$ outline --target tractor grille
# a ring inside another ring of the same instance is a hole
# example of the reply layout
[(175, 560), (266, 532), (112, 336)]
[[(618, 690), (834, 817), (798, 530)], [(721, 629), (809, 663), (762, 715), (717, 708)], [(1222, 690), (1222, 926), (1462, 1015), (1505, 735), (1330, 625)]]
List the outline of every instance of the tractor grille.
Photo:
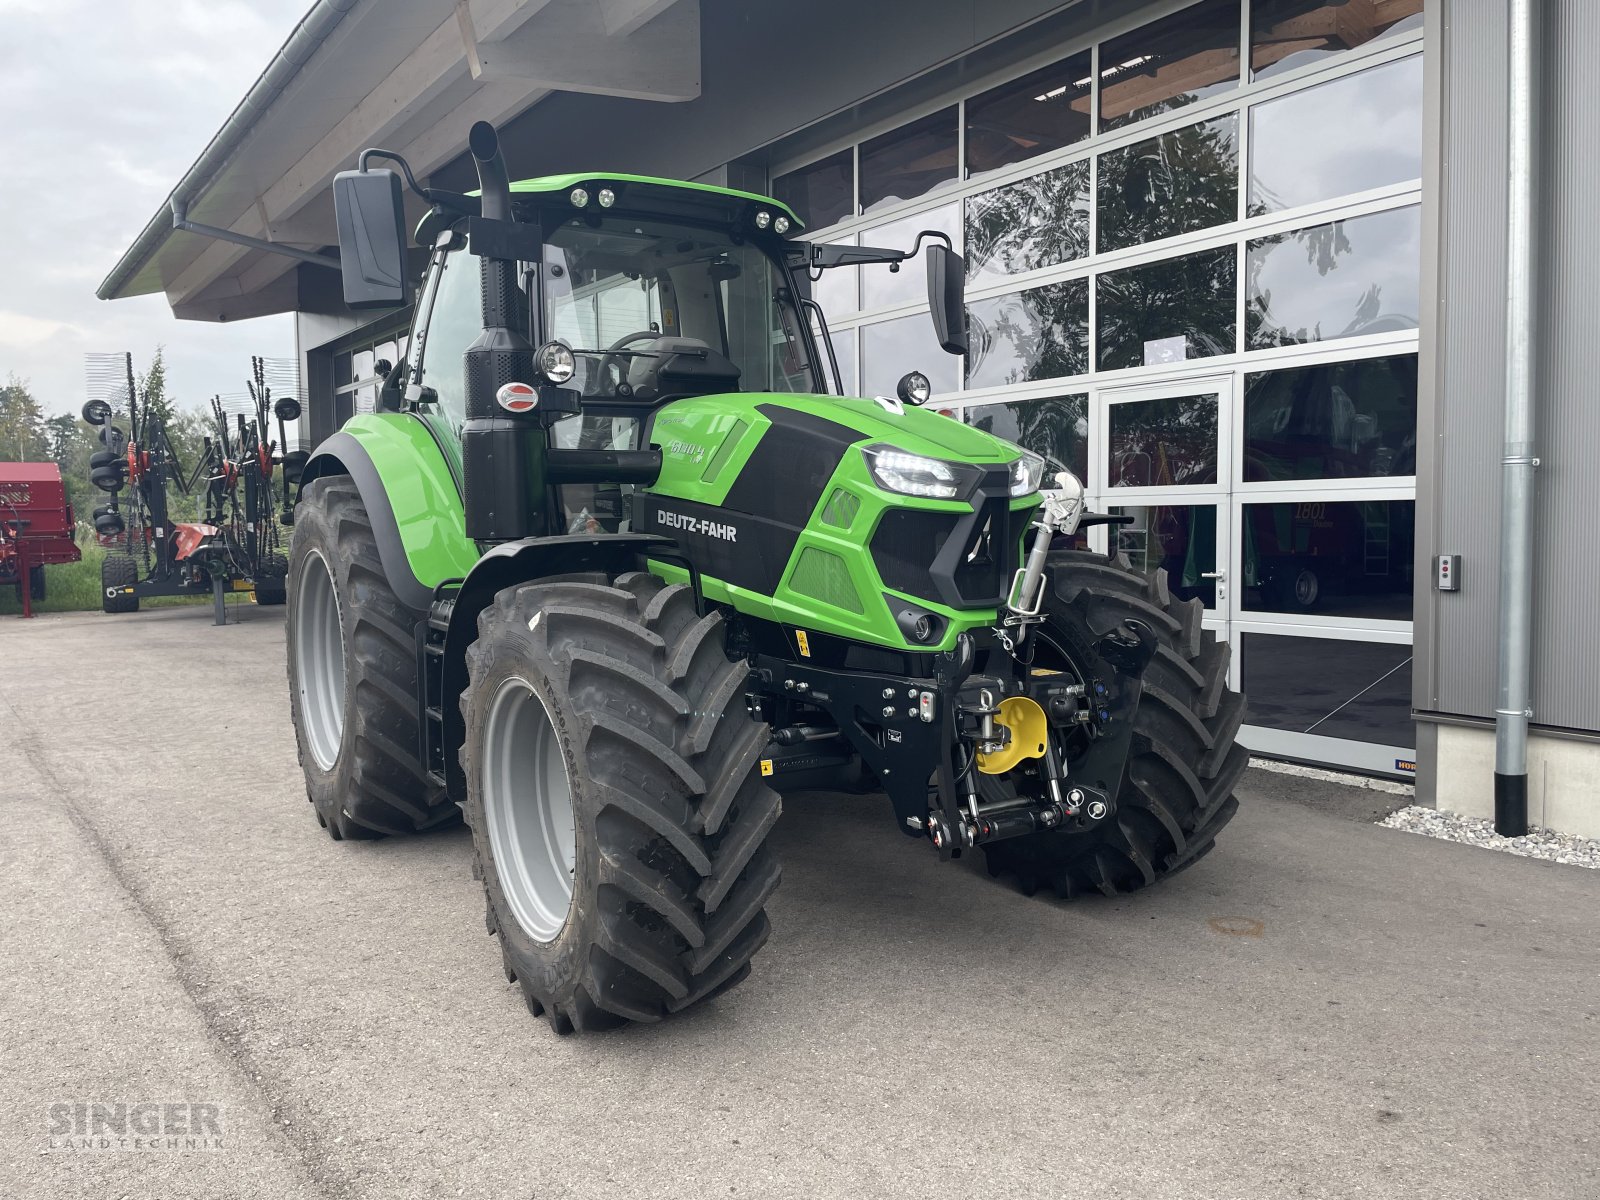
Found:
[(1017, 564), (1017, 549), (1033, 513), (1029, 509), (1011, 512), (1007, 479), (992, 485), (988, 480), (975, 496), (971, 513), (941, 513), (910, 509), (893, 509), (882, 517), (871, 541), (872, 555), (885, 586), (908, 596), (935, 600), (956, 608), (987, 608), (1002, 603)]
[(794, 591), (856, 614), (864, 613), (864, 606), (851, 580), (844, 560), (836, 554), (811, 546), (803, 548), (790, 579), (790, 588)]

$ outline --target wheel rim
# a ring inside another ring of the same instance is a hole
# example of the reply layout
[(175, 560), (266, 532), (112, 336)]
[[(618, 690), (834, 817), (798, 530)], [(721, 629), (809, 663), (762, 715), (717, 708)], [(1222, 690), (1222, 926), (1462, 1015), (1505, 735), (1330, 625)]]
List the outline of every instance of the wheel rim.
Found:
[(1297, 601), (1303, 606), (1308, 606), (1314, 603), (1317, 598), (1319, 590), (1317, 578), (1313, 572), (1307, 569), (1302, 569), (1297, 576), (1295, 584), (1295, 592)]
[(342, 742), (345, 695), (345, 662), (338, 598), (331, 571), (319, 552), (312, 550), (303, 561), (296, 605), (296, 674), (303, 728), (312, 757), (323, 771), (331, 770), (336, 762)]
[(575, 821), (570, 781), (549, 711), (526, 680), (515, 676), (501, 683), (491, 702), (482, 742), (482, 788), (490, 845), (503, 894), (517, 922), (529, 936), (540, 942), (551, 942), (563, 928), (571, 906), (575, 863)]

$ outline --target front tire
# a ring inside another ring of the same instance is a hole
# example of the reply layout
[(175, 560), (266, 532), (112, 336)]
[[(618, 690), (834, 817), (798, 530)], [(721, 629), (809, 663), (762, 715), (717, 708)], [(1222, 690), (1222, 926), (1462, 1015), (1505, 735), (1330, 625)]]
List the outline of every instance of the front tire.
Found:
[(384, 573), (368, 512), (354, 483), (346, 475), (315, 479), (303, 493), (289, 558), (287, 629), (288, 671), (292, 719), (309, 798), (320, 824), (337, 840), (417, 832), (453, 821), (458, 810), (428, 779), (418, 757), (417, 667), (414, 628), (422, 616), (398, 599)]
[(460, 701), (465, 720), (466, 813), (486, 894), (486, 925), (498, 937), (507, 979), (519, 984), (529, 1010), (561, 1033), (609, 1028), (631, 1020), (654, 1022), (742, 981), (770, 929), (763, 909), (781, 874), (765, 843), (781, 805), (758, 771), (768, 732), (745, 708), (747, 666), (727, 659), (721, 615), (697, 616), (691, 590), (633, 572), (611, 584), (570, 581), (525, 584), (502, 590), (478, 619), (479, 637), (467, 653), (470, 682)]
[[(1011, 874), (1027, 894), (1047, 886), (1064, 899), (1095, 890), (1110, 896), (1140, 889), (1191, 865), (1210, 850), (1218, 833), (1238, 809), (1233, 790), (1248, 761), (1248, 753), (1234, 742), (1244, 714), (1244, 697), (1226, 687), (1231, 648), (1201, 626), (1202, 603), (1172, 598), (1165, 572), (1139, 573), (1121, 553), (1110, 558), (1082, 550), (1052, 554), (1053, 592), (1047, 595), (1043, 635), (1064, 645), (1072, 658), (1083, 658), (1097, 639), (1131, 618), (1155, 630), (1159, 646), (1143, 677), (1144, 689), (1134, 719), (1134, 733), (1115, 812), (1102, 823), (1080, 831), (1051, 831), (994, 843), (983, 848), (991, 875)], [(1008, 777), (984, 777), (985, 799), (1001, 799), (1011, 783)]]
[(253, 590), (255, 602), (258, 606), (278, 606), (286, 604), (287, 560), (281, 554), (270, 554), (263, 559), (255, 580)]

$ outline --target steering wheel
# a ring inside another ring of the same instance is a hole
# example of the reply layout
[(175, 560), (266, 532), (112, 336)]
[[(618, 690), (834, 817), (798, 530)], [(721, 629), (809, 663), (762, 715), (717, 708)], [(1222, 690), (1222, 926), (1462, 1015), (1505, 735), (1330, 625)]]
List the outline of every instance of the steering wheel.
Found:
[(632, 343), (647, 340), (655, 340), (662, 336), (657, 330), (641, 330), (626, 335), (612, 343), (601, 360), (599, 370), (602, 378), (609, 378), (609, 371), (614, 367), (617, 372), (617, 384), (625, 379), (627, 374), (622, 356), (618, 353)]

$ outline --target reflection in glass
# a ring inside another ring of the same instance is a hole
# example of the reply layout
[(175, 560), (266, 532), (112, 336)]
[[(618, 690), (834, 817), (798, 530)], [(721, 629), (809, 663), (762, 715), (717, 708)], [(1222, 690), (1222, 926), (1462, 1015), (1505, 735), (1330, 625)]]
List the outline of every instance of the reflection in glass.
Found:
[(1217, 482), (1218, 430), (1218, 398), (1215, 392), (1142, 401), (1119, 402), (1108, 405), (1108, 483), (1110, 487), (1167, 487), (1209, 484)]
[(1251, 0), (1251, 66), (1256, 79), (1301, 67), (1384, 36), (1393, 36), (1422, 28), (1424, 0), (1272, 0)]
[(1100, 45), (1100, 129), (1114, 129), (1145, 117), (1183, 107), (1236, 84), (1239, 74), (1240, 5), (1237, 0), (1207, 0)]
[[(887, 263), (860, 267), (863, 309), (870, 310), (912, 303), (927, 303), (927, 279), (924, 259), (920, 257), (900, 266), (897, 272)], [(860, 241), (862, 245), (909, 250), (915, 243), (917, 234), (923, 230), (940, 230), (955, 240), (959, 233), (959, 207), (953, 203), (890, 222), (862, 232)]]
[(913, 199), (958, 179), (958, 143), (957, 108), (953, 106), (862, 143), (860, 147), (860, 176), (861, 212), (869, 212), (878, 206)]
[(1239, 164), (1237, 114), (1185, 127), (1100, 155), (1098, 170), (1098, 248), (1102, 253), (1199, 230), (1237, 220)]
[(1243, 527), (1244, 606), (1247, 610), (1411, 621), (1415, 501), (1314, 501), (1244, 505)]
[(967, 361), (967, 387), (975, 389), (1083, 374), (1088, 372), (1088, 279), (1064, 281), (968, 304), (970, 350)]
[(1253, 482), (1302, 479), (1407, 476), (1415, 475), (1418, 359), (1410, 355), (1313, 366), (1247, 375), (1244, 403), (1244, 480)]
[(1259, 349), (1419, 328), (1420, 210), (1414, 206), (1348, 219), (1249, 242), (1248, 246), (1246, 349)]
[(966, 420), (975, 427), (1042, 455), (1072, 471), (1082, 481), (1086, 481), (1088, 468), (1088, 395), (1080, 393), (1063, 396), (1005, 402), (968, 407)]
[(1096, 280), (1098, 367), (1104, 371), (1154, 363), (1180, 361), (1234, 352), (1236, 335), (1237, 259), (1233, 245), (1146, 265), (1102, 274)]
[(960, 359), (944, 351), (939, 345), (929, 315), (922, 313), (861, 327), (862, 371), (862, 390), (865, 395), (894, 396), (897, 383), (904, 374), (913, 370), (922, 372), (930, 380), (934, 396), (958, 390)]
[(1421, 176), (1422, 120), (1422, 56), (1418, 55), (1282, 97), (1251, 108), (1250, 214), (1258, 215), (1417, 179)]
[(1205, 576), (1217, 573), (1216, 546), (1217, 507), (1213, 504), (1193, 505), (1116, 506), (1111, 509), (1112, 514), (1134, 516), (1133, 524), (1111, 526), (1117, 550), (1126, 555), (1136, 571), (1165, 570), (1172, 595), (1181, 600), (1199, 598), (1208, 610), (1216, 607), (1216, 580)]
[(1088, 254), (1090, 164), (1086, 159), (966, 199), (965, 204), (965, 244), (968, 279), (1004, 276), (1072, 261)]
[(1411, 646), (1254, 633), (1244, 633), (1241, 640), (1241, 683), (1247, 703), (1246, 723), (1266, 728), (1410, 748), (1413, 744)]
[(1085, 51), (969, 99), (966, 103), (966, 158), (969, 178), (1070, 145), (1089, 136), (1092, 74), (1090, 51)]
[(790, 206), (809, 229), (815, 230), (827, 227), (852, 215), (854, 199), (854, 149), (847, 149), (776, 178), (772, 182), (772, 196)]

